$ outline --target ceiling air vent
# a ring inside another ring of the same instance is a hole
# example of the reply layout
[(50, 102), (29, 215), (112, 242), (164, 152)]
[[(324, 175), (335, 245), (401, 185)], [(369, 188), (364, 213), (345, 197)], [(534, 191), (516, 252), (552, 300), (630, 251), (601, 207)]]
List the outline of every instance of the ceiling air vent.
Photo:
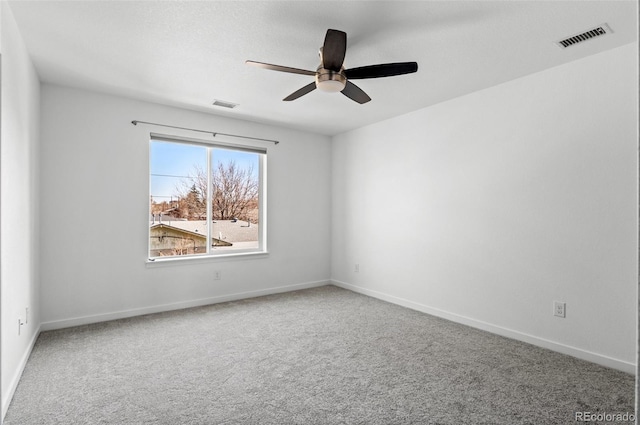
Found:
[(232, 109), (238, 106), (239, 105), (231, 102), (230, 102), (219, 100), (214, 100), (213, 104), (212, 105), (214, 106), (227, 108)]
[(603, 24), (599, 26), (591, 29), (579, 34), (574, 35), (565, 39), (556, 42), (556, 44), (562, 48), (566, 48), (573, 45), (586, 41), (593, 38), (602, 36), (613, 32), (607, 24)]

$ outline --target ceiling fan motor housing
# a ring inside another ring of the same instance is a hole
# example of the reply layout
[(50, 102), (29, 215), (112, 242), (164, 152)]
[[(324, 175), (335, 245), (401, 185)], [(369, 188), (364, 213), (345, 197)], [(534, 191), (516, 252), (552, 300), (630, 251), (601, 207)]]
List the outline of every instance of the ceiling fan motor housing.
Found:
[(315, 80), (317, 88), (322, 91), (327, 92), (338, 92), (342, 91), (345, 87), (347, 79), (344, 73), (344, 68), (341, 69), (340, 72), (333, 71), (319, 66), (316, 71)]

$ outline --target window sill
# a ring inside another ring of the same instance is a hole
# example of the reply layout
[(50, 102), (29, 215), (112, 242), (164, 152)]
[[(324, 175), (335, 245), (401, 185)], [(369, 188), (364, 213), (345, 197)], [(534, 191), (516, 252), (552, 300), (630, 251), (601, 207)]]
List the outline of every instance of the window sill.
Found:
[(258, 252), (246, 252), (212, 255), (191, 256), (187, 257), (183, 256), (149, 258), (146, 261), (146, 267), (166, 266), (175, 265), (182, 265), (203, 262), (246, 260), (265, 258), (269, 256), (269, 251), (260, 251)]

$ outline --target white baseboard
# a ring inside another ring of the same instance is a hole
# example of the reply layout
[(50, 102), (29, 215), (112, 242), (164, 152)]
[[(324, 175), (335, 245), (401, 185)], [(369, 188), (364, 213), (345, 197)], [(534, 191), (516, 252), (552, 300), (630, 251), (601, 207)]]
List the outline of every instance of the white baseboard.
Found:
[(322, 280), (258, 290), (193, 300), (120, 311), (52, 321), (44, 322), (41, 325), (41, 330), (45, 331), (65, 328), (131, 317), (201, 306), (262, 296), (299, 290), (323, 286), (331, 284), (329, 280)]
[(344, 282), (332, 280), (330, 284), (349, 290), (405, 307), (479, 329), (544, 348), (591, 362), (632, 374), (636, 375), (636, 364), (591, 352), (538, 337), (456, 314), (377, 291), (365, 288)]
[(2, 395), (2, 412), (0, 420), (0, 424), (3, 423), (6, 414), (23, 372), (34, 347), (37, 339), (41, 331), (41, 326), (38, 326), (26, 350), (20, 360), (18, 367), (15, 371), (13, 376), (10, 381), (8, 391)]

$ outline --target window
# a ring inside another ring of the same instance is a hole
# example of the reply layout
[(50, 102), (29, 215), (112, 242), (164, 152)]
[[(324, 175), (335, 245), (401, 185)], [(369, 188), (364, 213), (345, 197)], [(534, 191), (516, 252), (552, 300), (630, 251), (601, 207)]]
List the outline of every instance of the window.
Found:
[(265, 252), (266, 240), (264, 204), (266, 150), (259, 148), (214, 144), (191, 140), (179, 140), (152, 135), (150, 143), (150, 202), (149, 225), (149, 258), (210, 256), (230, 254)]

